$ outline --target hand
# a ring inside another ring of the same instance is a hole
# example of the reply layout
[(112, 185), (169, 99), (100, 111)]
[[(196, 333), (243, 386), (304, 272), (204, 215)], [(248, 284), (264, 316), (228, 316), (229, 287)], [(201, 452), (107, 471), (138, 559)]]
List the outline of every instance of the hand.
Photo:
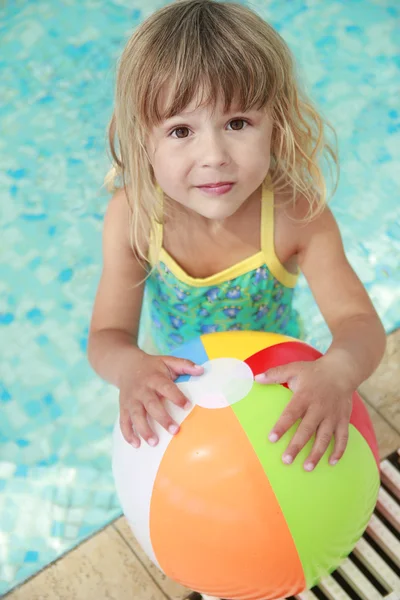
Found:
[(312, 450), (304, 464), (305, 470), (312, 471), (326, 451), (333, 436), (335, 440), (334, 448), (329, 460), (331, 465), (335, 465), (343, 455), (347, 445), (348, 439), (349, 422), (352, 409), (352, 395), (353, 391), (350, 377), (346, 375), (345, 370), (335, 370), (334, 366), (327, 355), (315, 361), (291, 363), (271, 369), (255, 377), (255, 381), (262, 383), (286, 383), (294, 393), (291, 400), (270, 433), (269, 438), (271, 442), (277, 441), (300, 418), (301, 422), (282, 458), (286, 464), (291, 464), (301, 450), (316, 432), (316, 437)]
[(179, 425), (171, 418), (164, 405), (163, 401), (167, 399), (183, 409), (187, 409), (191, 406), (189, 401), (174, 382), (177, 377), (184, 374), (195, 375), (201, 375), (204, 369), (189, 360), (166, 356), (153, 356), (144, 353), (126, 368), (121, 378), (120, 389), (120, 423), (121, 431), (126, 441), (136, 448), (140, 447), (141, 437), (151, 446), (157, 446), (158, 438), (150, 426), (147, 416), (150, 416), (173, 435), (179, 432)]

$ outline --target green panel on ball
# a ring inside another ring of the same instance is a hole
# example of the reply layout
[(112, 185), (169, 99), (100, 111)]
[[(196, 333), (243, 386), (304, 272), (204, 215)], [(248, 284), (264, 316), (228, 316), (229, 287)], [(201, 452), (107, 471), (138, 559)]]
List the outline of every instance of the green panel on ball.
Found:
[(277, 443), (270, 443), (268, 435), (292, 396), (292, 392), (281, 385), (264, 385), (255, 383), (247, 397), (232, 406), (258, 457), (269, 480), (290, 530), (302, 564), (308, 588), (316, 584), (319, 579), (336, 568), (343, 558), (349, 554), (365, 529), (376, 503), (379, 487), (379, 476), (373, 454), (363, 436), (350, 424), (349, 441), (344, 457), (334, 466), (329, 465), (328, 460), (333, 448), (333, 442), (313, 472), (305, 472), (303, 465), (311, 450), (314, 438), (307, 443), (291, 466), (282, 463), (282, 456), (299, 424), (294, 425)]

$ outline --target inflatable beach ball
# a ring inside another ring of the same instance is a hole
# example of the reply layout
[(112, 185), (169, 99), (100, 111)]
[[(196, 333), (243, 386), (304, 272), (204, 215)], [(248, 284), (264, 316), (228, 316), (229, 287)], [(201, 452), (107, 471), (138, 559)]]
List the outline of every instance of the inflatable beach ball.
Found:
[(282, 462), (282, 455), (295, 431), (297, 424), (275, 444), (270, 443), (267, 436), (293, 394), (286, 386), (259, 384), (254, 381), (254, 375), (287, 362), (314, 360), (322, 355), (303, 342), (275, 334), (239, 331), (204, 335), (179, 349), (173, 355), (188, 358), (204, 366), (204, 374), (198, 377), (182, 376), (176, 382), (194, 405), (186, 412), (167, 401), (167, 408), (181, 425), (180, 433), (173, 437), (153, 422), (161, 441), (154, 449), (143, 443), (137, 451), (124, 440), (117, 421), (113, 438), (113, 471), (118, 495), (124, 512), (135, 536), (147, 554), (166, 575), (189, 588), (213, 596), (238, 600), (265, 600), (291, 596), (311, 587), (322, 577), (336, 568), (351, 551), (366, 527), (375, 505), (379, 487), (379, 459), (377, 445), (370, 418), (358, 394), (354, 394), (348, 448), (336, 467), (329, 465), (327, 452), (313, 472), (305, 472), (303, 464), (312, 446), (312, 439), (290, 467)]

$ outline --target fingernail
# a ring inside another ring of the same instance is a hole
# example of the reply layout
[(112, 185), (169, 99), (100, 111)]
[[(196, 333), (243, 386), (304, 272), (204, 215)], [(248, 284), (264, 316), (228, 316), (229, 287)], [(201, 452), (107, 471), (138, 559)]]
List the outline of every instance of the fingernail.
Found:
[(190, 409), (192, 405), (190, 401), (187, 401), (183, 408), (185, 409), (183, 410), (188, 410)]
[(153, 437), (148, 439), (148, 444), (153, 447), (157, 445), (158, 441), (156, 438)]
[(260, 373), (254, 377), (254, 379), (256, 382), (265, 383), (267, 381), (267, 377), (265, 373)]
[(314, 468), (314, 464), (311, 462), (306, 462), (304, 465), (304, 469), (307, 471), (312, 471)]
[(168, 431), (173, 435), (177, 434), (179, 430), (179, 427), (176, 425), (171, 425), (170, 427), (169, 425)]
[(135, 447), (133, 448), (138, 449), (140, 446), (140, 442), (138, 440), (134, 440), (136, 441), (131, 442), (132, 447)]
[(275, 442), (279, 439), (279, 436), (275, 433), (271, 433), (268, 438), (270, 442), (274, 443)]
[(291, 464), (293, 461), (293, 457), (290, 455), (283, 455), (282, 459), (285, 464)]
[(203, 370), (204, 367), (201, 365), (196, 364), (192, 366), (194, 366), (194, 368)]
[(336, 459), (331, 460), (329, 461), (332, 466), (336, 465), (338, 462), (338, 460)]

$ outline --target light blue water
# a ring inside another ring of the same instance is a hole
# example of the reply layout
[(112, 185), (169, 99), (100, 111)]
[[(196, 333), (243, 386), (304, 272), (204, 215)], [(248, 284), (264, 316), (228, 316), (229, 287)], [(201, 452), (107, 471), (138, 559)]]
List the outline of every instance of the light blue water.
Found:
[[(85, 351), (91, 307), (100, 271), (101, 228), (107, 197), (100, 187), (108, 164), (105, 151), (105, 128), (111, 112), (115, 61), (129, 33), (139, 21), (166, 2), (127, 0), (74, 0), (15, 2), (2, 3), (0, 18), (0, 180), (1, 208), (0, 335), (1, 339), (0, 412), (0, 595), (26, 578), (120, 514), (110, 470), (110, 433), (117, 411), (117, 392), (96, 378), (86, 362)], [(343, 176), (332, 207), (341, 225), (348, 256), (368, 290), (389, 332), (400, 324), (400, 252), (399, 155), (400, 119), (398, 102), (400, 54), (394, 31), (399, 25), (399, 9), (395, 1), (258, 0), (250, 5), (278, 29), (294, 52), (313, 98), (338, 130)], [(296, 301), (308, 325), (309, 340), (323, 350), (330, 338), (303, 280)]]

